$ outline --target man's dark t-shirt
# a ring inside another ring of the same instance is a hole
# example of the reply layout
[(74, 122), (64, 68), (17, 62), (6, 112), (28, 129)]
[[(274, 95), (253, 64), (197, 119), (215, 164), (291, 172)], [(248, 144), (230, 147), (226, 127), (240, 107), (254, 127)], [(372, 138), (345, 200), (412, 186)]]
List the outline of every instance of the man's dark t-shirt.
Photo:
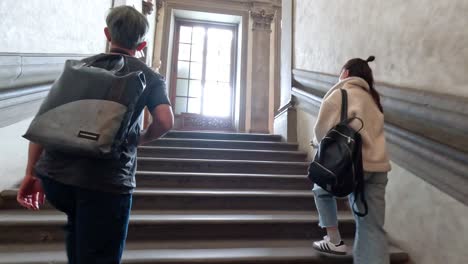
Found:
[[(136, 186), (135, 181), (136, 161), (137, 147), (140, 130), (140, 126), (136, 125), (134, 130), (130, 131), (127, 143), (119, 159), (100, 159), (80, 157), (55, 151), (49, 151), (45, 150), (42, 154), (35, 167), (37, 175), (41, 177), (48, 177), (64, 184), (71, 185), (94, 190), (118, 193), (131, 193)], [(146, 89), (149, 89), (146, 103), (146, 107), (151, 111), (157, 106), (163, 104), (170, 104), (167, 94), (165, 82), (162, 76), (155, 72), (138, 59), (127, 55), (127, 63), (130, 71), (143, 71), (146, 78)], [(95, 59), (99, 56), (105, 56), (105, 54), (101, 54), (85, 59), (85, 61)]]

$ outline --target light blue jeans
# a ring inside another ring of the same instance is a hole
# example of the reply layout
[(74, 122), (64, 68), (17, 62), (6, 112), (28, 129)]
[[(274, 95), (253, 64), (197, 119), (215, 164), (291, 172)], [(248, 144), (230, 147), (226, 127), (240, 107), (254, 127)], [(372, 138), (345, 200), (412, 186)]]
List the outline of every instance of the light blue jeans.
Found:
[[(386, 233), (383, 228), (385, 216), (385, 190), (388, 180), (387, 173), (375, 172), (377, 173), (365, 173), (365, 195), (368, 205), (369, 210), (367, 216), (363, 217), (354, 216), (356, 224), (356, 232), (353, 251), (354, 264), (389, 264), (388, 243)], [(316, 205), (319, 215), (319, 226), (323, 228), (330, 227), (337, 227), (338, 223), (336, 198), (317, 185), (314, 185), (313, 191)], [(359, 211), (363, 212), (363, 206), (359, 198), (356, 204)], [(352, 207), (354, 200), (354, 194), (349, 195), (349, 201)]]

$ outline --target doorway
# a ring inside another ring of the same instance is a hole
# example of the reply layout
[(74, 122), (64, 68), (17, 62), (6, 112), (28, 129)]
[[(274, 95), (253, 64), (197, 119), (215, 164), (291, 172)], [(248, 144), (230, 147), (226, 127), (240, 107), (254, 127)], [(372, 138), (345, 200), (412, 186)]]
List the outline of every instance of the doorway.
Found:
[(170, 92), (178, 129), (187, 130), (211, 130), (230, 131), (234, 130), (235, 89), (236, 83), (237, 29), (238, 25), (186, 20), (176, 20), (175, 27), (173, 54), (173, 62)]

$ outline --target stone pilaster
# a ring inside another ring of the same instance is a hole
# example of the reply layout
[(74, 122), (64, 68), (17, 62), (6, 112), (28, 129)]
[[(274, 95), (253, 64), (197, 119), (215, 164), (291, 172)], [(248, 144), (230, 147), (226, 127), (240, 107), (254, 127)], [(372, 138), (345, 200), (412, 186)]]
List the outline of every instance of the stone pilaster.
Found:
[(250, 67), (251, 81), (250, 85), (251, 89), (251, 119), (250, 132), (257, 133), (270, 133), (273, 131), (269, 131), (269, 125), (270, 115), (269, 106), (270, 62), (270, 60), (271, 25), (275, 16), (274, 12), (267, 9), (255, 9), (250, 11), (250, 17), (252, 21), (251, 44), (251, 63)]
[(155, 0), (156, 2), (156, 22), (159, 22), (159, 19), (162, 8), (163, 8), (164, 0)]
[(295, 107), (294, 101), (291, 95), (292, 83), (292, 76), (293, 34), (293, 5), (292, 1), (282, 1), (281, 28), (281, 61), (280, 70), (281, 74), (280, 97), (280, 108), (277, 115), (275, 116), (274, 127), (274, 133), (282, 135), (287, 142), (296, 142), (297, 138), (297, 113)]

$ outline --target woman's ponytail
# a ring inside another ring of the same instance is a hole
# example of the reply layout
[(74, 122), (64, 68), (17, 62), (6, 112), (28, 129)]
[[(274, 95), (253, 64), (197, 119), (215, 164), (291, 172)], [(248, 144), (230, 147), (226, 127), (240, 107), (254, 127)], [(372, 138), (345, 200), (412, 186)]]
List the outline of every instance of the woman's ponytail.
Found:
[(375, 88), (374, 84), (374, 80), (372, 70), (368, 64), (370, 62), (375, 61), (375, 56), (369, 56), (367, 60), (365, 60), (358, 58), (352, 59), (347, 62), (342, 68), (349, 71), (349, 77), (359, 77), (365, 80), (368, 84), (370, 88), (370, 93), (373, 99), (381, 112), (383, 113), (384, 111), (380, 101), (380, 96)]

